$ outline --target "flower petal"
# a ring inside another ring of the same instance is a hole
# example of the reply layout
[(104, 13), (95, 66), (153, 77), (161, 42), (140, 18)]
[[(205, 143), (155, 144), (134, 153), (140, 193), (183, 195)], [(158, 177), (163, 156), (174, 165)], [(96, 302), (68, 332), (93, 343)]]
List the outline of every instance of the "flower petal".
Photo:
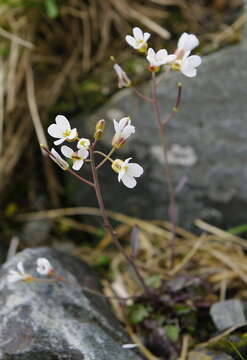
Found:
[(129, 188), (134, 188), (136, 185), (136, 181), (134, 177), (128, 176), (126, 173), (121, 179), (124, 185)]
[(55, 121), (60, 128), (64, 131), (66, 130), (70, 130), (71, 128), (70, 124), (66, 117), (62, 115), (57, 115), (55, 119)]
[(74, 170), (80, 170), (80, 169), (82, 166), (84, 162), (83, 160), (75, 160), (72, 167)]
[(89, 153), (85, 148), (83, 149), (78, 150), (78, 156), (83, 159), (86, 159), (88, 157)]
[(69, 140), (73, 140), (73, 139), (77, 138), (77, 129), (75, 128), (74, 127), (71, 131), (70, 135), (67, 137)]
[(178, 47), (179, 49), (183, 49), (189, 51), (189, 52), (193, 50), (193, 49), (199, 45), (199, 41), (197, 37), (193, 34), (189, 34), (185, 32), (185, 33), (182, 34), (178, 42)]
[(135, 127), (131, 125), (129, 125), (125, 127), (122, 132), (122, 137), (126, 140), (131, 134), (135, 133)]
[(72, 149), (69, 147), (65, 145), (64, 145), (61, 147), (61, 151), (63, 155), (69, 158), (72, 158), (73, 153), (74, 153), (73, 149)]
[(124, 168), (123, 168), (119, 171), (118, 176), (118, 181), (120, 182), (125, 174), (126, 173), (126, 169)]
[(189, 57), (188, 56), (187, 60), (190, 64), (191, 65), (194, 67), (199, 67), (197, 66), (201, 65), (202, 59), (201, 61), (201, 57), (196, 55), (193, 55)]
[(127, 175), (134, 177), (139, 177), (143, 174), (144, 170), (143, 170), (142, 166), (138, 165), (140, 164), (134, 163), (132, 163), (128, 165), (127, 171)]
[(147, 42), (151, 35), (150, 33), (146, 32), (145, 31), (143, 38), (144, 41)]
[(61, 138), (61, 139), (54, 141), (55, 146), (56, 145), (59, 145), (63, 143), (66, 139), (67, 138)]
[(187, 64), (186, 62), (182, 64), (181, 68), (181, 72), (186, 76), (191, 78), (196, 76), (197, 72), (197, 70), (192, 66), (188, 63)]
[(160, 61), (166, 60), (166, 58), (168, 54), (166, 49), (160, 49), (156, 54), (156, 58), (158, 61), (162, 60)]
[(63, 131), (59, 126), (55, 124), (51, 124), (48, 128), (47, 130), (49, 135), (56, 138), (62, 138), (63, 136)]
[(126, 42), (131, 46), (134, 48), (136, 48), (136, 42), (135, 38), (129, 35), (128, 34), (125, 38)]
[(138, 27), (134, 27), (136, 28), (133, 28), (133, 34), (135, 39), (138, 40), (143, 40), (144, 38), (142, 30)]
[(147, 54), (146, 59), (147, 57), (147, 59), (151, 64), (155, 59), (155, 52), (153, 48), (149, 48)]
[(170, 54), (172, 55), (168, 55), (167, 58), (167, 63), (171, 63), (172, 62), (176, 59), (176, 55)]

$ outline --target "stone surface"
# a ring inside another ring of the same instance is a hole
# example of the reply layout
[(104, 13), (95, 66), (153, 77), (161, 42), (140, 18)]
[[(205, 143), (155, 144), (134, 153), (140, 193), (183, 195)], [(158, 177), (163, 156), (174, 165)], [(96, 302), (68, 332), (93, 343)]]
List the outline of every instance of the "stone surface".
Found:
[[(167, 135), (169, 139), (169, 150), (177, 144), (185, 157), (184, 166), (177, 161), (173, 168), (174, 177), (177, 184), (184, 175), (188, 176), (188, 181), (179, 194), (179, 212), (180, 224), (187, 227), (191, 226), (195, 218), (201, 218), (219, 225), (233, 226), (246, 222), (247, 191), (246, 193), (247, 173), (246, 161), (247, 157), (246, 135), (247, 131), (246, 93), (247, 74), (246, 70), (247, 42), (245, 38), (240, 44), (226, 48), (203, 58), (203, 62), (199, 69), (197, 78), (192, 79), (186, 78), (182, 74), (172, 73), (167, 79), (160, 82), (159, 97), (163, 116), (172, 108), (176, 94), (176, 84), (179, 80), (183, 85), (181, 109), (167, 127)], [(101, 178), (104, 183), (104, 192), (107, 206), (112, 209), (146, 218), (164, 218), (167, 214), (168, 197), (163, 175), (161, 150), (159, 146), (159, 139), (150, 104), (144, 102), (132, 94), (131, 89), (127, 89), (119, 92), (109, 103), (90, 117), (82, 121), (81, 116), (74, 120), (73, 125), (79, 127), (81, 136), (90, 134), (97, 120), (105, 117), (108, 134), (102, 140), (105, 150), (109, 148), (110, 140), (113, 133), (112, 117), (119, 118), (126, 115), (130, 115), (136, 128), (136, 133), (116, 156), (126, 158), (131, 156), (144, 167), (145, 171), (135, 190), (131, 190), (118, 183), (116, 175), (107, 164), (102, 172)], [(73, 192), (75, 201), (81, 205), (95, 205), (91, 190), (74, 179), (68, 179), (68, 189)], [(146, 84), (142, 90), (147, 93), (150, 84)]]
[[(80, 285), (100, 291), (99, 283), (88, 266), (76, 258), (48, 248), (38, 248), (34, 249), (28, 249), (18, 254), (2, 267), (0, 273), (0, 360), (7, 360), (97, 360), (125, 360), (130, 359), (141, 360), (136, 351), (123, 349), (121, 345), (129, 341), (115, 317), (107, 301), (104, 297), (90, 293), (81, 290)], [(58, 274), (66, 279), (67, 283), (63, 282), (20, 282), (9, 284), (6, 277), (10, 269), (15, 269), (18, 262), (23, 261), (25, 266), (25, 270), (33, 275), (37, 276), (35, 269), (35, 264), (38, 257), (44, 257), (48, 258)]]
[(219, 302), (212, 305), (210, 309), (210, 314), (214, 323), (214, 324), (219, 331), (220, 331), (224, 330), (233, 326), (242, 325), (246, 324), (247, 319), (246, 318), (244, 311), (244, 305), (240, 300), (234, 299), (232, 300), (228, 300)]

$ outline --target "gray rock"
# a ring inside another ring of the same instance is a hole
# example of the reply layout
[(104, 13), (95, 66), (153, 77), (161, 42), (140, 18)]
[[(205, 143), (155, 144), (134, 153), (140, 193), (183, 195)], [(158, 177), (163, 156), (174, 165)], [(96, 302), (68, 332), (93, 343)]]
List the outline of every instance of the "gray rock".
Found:
[(221, 331), (236, 325), (245, 325), (247, 320), (244, 311), (244, 305), (240, 300), (234, 299), (233, 300), (229, 300), (218, 302), (212, 305), (210, 309), (210, 314), (214, 323), (214, 324), (219, 331)]
[[(190, 79), (178, 73), (173, 73), (160, 83), (160, 88), (158, 93), (163, 115), (171, 109), (174, 103), (176, 95), (176, 82), (182, 82), (183, 86), (181, 109), (167, 127), (167, 134), (169, 138), (169, 150), (177, 144), (183, 148), (183, 154), (186, 158), (183, 166), (177, 161), (173, 168), (174, 177), (176, 184), (184, 175), (188, 176), (188, 181), (179, 194), (179, 212), (180, 224), (187, 227), (191, 226), (195, 218), (202, 218), (215, 224), (232, 226), (246, 222), (247, 193), (246, 189), (247, 173), (246, 161), (247, 157), (246, 137), (247, 131), (246, 91), (247, 75), (246, 67), (247, 49), (247, 42), (244, 38), (241, 44), (223, 49), (211, 55), (204, 57), (196, 78)], [(130, 115), (136, 128), (136, 133), (116, 156), (122, 158), (133, 156), (134, 160), (142, 164), (145, 170), (144, 175), (138, 181), (138, 186), (132, 191), (117, 182), (116, 175), (107, 164), (102, 172), (101, 178), (104, 185), (105, 200), (108, 208), (147, 218), (163, 218), (167, 216), (168, 196), (163, 174), (161, 150), (159, 144), (159, 138), (150, 104), (144, 102), (132, 94), (131, 88), (120, 92), (110, 100), (108, 104), (84, 121), (79, 117), (72, 123), (79, 128), (81, 136), (91, 134), (97, 120), (105, 117), (108, 133), (102, 140), (104, 149), (109, 149), (110, 140), (113, 133), (112, 117), (120, 118), (125, 115)], [(67, 176), (68, 185), (74, 194), (75, 201), (81, 205), (95, 205), (91, 190)], [(148, 92), (149, 83), (142, 88), (142, 92)]]
[(50, 232), (52, 224), (52, 222), (48, 219), (44, 219), (40, 220), (33, 220), (26, 223), (23, 230), (23, 239), (25, 243), (29, 246), (37, 246), (43, 244), (48, 239)]
[(205, 350), (195, 350), (190, 352), (188, 358), (188, 360), (233, 360), (233, 356), (232, 358), (230, 355), (222, 353), (222, 354), (215, 352), (210, 351), (203, 349)]
[[(53, 359), (74, 360), (125, 360), (130, 359), (137, 360), (141, 359), (134, 350), (125, 350), (120, 346), (129, 341), (119, 323), (114, 316), (108, 303), (104, 297), (80, 290), (80, 285), (99, 291), (101, 290), (99, 283), (88, 266), (78, 259), (48, 248), (37, 248), (35, 249), (28, 249), (18, 254), (2, 267), (0, 274), (0, 360), (7, 360), (49, 360)], [(67, 282), (51, 282), (46, 281), (36, 282), (19, 282), (11, 284), (7, 283), (7, 275), (10, 269), (15, 269), (18, 262), (23, 261), (26, 271), (36, 276), (35, 264), (38, 257), (47, 257), (59, 275), (63, 277)]]

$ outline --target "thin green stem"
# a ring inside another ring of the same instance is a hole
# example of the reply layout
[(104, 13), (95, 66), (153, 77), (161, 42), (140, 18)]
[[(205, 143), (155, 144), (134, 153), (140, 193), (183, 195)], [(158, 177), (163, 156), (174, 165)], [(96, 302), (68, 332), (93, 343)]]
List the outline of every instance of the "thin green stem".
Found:
[(109, 157), (114, 153), (115, 149), (114, 147), (113, 147), (108, 154), (104, 154), (104, 153), (99, 151), (95, 151), (93, 152), (101, 155), (106, 158), (100, 162), (96, 167), (96, 171), (97, 170), (108, 160), (112, 162), (114, 161)]

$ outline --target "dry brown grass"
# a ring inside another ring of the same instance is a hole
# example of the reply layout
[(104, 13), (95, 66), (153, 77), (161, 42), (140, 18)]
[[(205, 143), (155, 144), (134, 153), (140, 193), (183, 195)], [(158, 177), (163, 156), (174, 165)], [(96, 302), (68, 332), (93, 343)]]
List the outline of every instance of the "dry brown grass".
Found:
[[(163, 23), (170, 23), (175, 10), (185, 20), (178, 27), (176, 20), (173, 25), (179, 31), (188, 30), (202, 33), (202, 24), (204, 20), (206, 8), (197, 1), (189, 2), (182, 0), (93, 0), (87, 1), (71, 0), (65, 5), (60, 5), (58, 19), (50, 19), (40, 6), (32, 7), (24, 7), (22, 1), (15, 1), (15, 6), (11, 6), (12, 1), (0, 3), (0, 152), (0, 194), (4, 194), (14, 170), (28, 144), (32, 143), (31, 137), (34, 128), (39, 142), (47, 143), (42, 124), (46, 120), (48, 111), (56, 102), (63, 92), (65, 83), (74, 83), (94, 67), (106, 59), (111, 53), (113, 48), (120, 49), (124, 47), (123, 35), (129, 32), (133, 24), (138, 25), (158, 35), (163, 39), (169, 39), (170, 35), (169, 30), (164, 28)], [(53, 203), (57, 204), (56, 193), (56, 182), (50, 168), (46, 163), (45, 168), (46, 176), (53, 199)], [(242, 0), (236, 0), (226, 3), (214, 0), (210, 7), (220, 8), (239, 5)], [(223, 26), (223, 38), (229, 34)]]

